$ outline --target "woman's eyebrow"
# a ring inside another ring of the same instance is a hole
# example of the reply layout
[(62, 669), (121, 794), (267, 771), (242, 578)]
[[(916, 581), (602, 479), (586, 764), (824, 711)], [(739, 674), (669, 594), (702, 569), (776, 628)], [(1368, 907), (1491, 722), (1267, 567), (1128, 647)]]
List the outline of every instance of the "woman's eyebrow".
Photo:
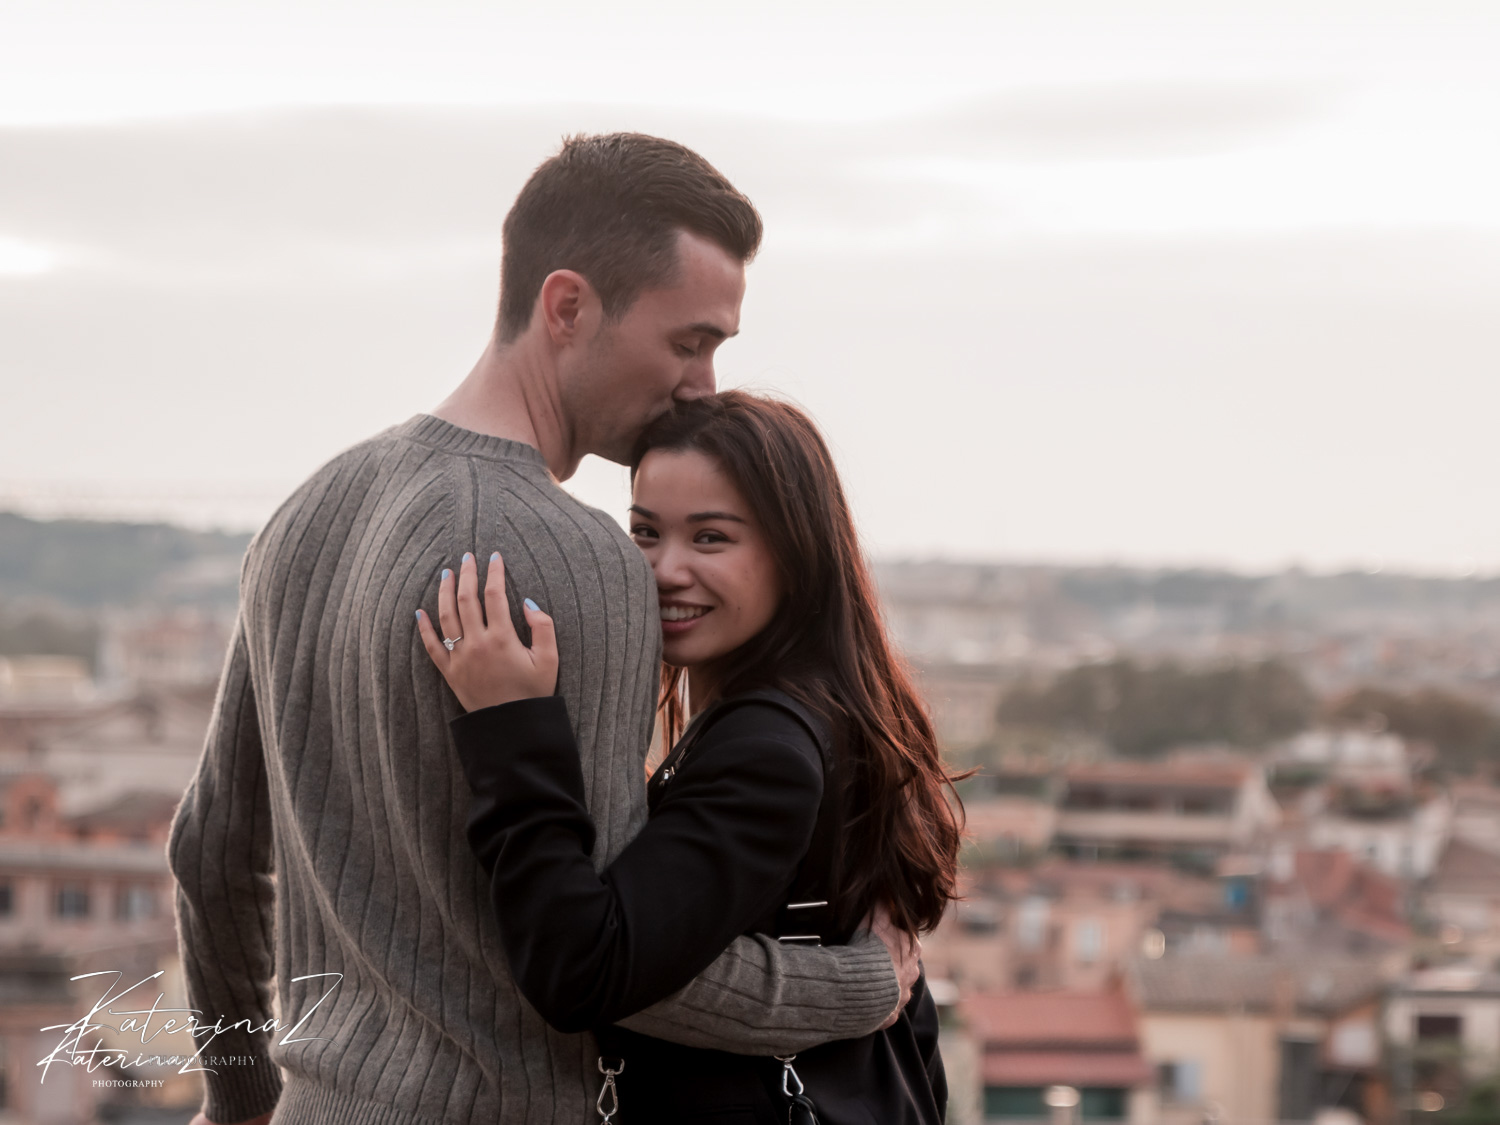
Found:
[(687, 522), (700, 522), (712, 520), (720, 520), (747, 523), (745, 519), (732, 513), (720, 511), (710, 511), (690, 514), (687, 518)]
[[(703, 522), (713, 520), (718, 520), (747, 523), (744, 518), (729, 512), (719, 511), (708, 511), (690, 514), (686, 518), (686, 522)], [(648, 519), (658, 519), (657, 514), (639, 505), (631, 505), (627, 510)]]

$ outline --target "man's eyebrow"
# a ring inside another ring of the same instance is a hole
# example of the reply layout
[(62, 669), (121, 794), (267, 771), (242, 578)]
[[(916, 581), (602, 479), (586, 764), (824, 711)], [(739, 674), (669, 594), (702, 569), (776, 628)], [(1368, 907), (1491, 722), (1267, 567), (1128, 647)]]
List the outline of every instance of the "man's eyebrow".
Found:
[(687, 326), (684, 331), (697, 333), (709, 336), (721, 341), (739, 334), (738, 330), (726, 333), (721, 327), (707, 322), (699, 322)]

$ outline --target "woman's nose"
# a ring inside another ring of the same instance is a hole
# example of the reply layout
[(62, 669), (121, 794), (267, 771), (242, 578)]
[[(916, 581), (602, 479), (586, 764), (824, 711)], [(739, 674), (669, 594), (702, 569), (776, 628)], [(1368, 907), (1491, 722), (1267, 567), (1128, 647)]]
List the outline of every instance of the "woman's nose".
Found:
[(691, 575), (686, 552), (668, 545), (664, 545), (655, 552), (651, 561), (655, 578), (660, 588), (679, 589), (691, 584)]

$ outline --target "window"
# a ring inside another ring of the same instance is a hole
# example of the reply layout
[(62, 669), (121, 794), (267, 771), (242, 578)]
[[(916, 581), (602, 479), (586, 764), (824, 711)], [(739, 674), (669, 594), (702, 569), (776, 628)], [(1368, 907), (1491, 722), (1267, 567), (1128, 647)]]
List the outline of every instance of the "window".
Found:
[(1454, 1015), (1417, 1015), (1416, 1020), (1416, 1037), (1419, 1042), (1427, 1043), (1436, 1042), (1454, 1042), (1462, 1039), (1462, 1017)]
[(1280, 1070), (1278, 1094), (1278, 1119), (1284, 1121), (1308, 1121), (1312, 1119), (1321, 1100), (1320, 1050), (1318, 1042), (1300, 1039), (1284, 1038), (1280, 1042)]
[(1163, 1100), (1182, 1104), (1197, 1103), (1202, 1097), (1200, 1063), (1196, 1060), (1178, 1060), (1158, 1066), (1158, 1082)]
[(1017, 1118), (1048, 1119), (1050, 1111), (1043, 1101), (1043, 1087), (1014, 1087), (986, 1086), (984, 1090), (984, 1117), (989, 1118)]
[(1023, 949), (1034, 950), (1041, 948), (1045, 941), (1050, 909), (1048, 900), (1037, 896), (1031, 896), (1022, 901), (1017, 912), (1016, 939), (1018, 946)]
[(1122, 1088), (1086, 1088), (1081, 1090), (1081, 1100), (1078, 1109), (1079, 1119), (1085, 1122), (1123, 1120), (1126, 1115), (1126, 1091)]
[(1079, 921), (1074, 928), (1074, 949), (1075, 959), (1081, 963), (1090, 964), (1099, 960), (1103, 954), (1104, 932), (1102, 923), (1092, 919)]
[(1226, 880), (1223, 887), (1223, 894), (1224, 904), (1227, 909), (1233, 911), (1243, 909), (1250, 903), (1250, 887), (1248, 879), (1240, 877), (1234, 877)]
[(55, 913), (58, 918), (87, 918), (90, 913), (90, 902), (88, 888), (81, 884), (64, 884), (58, 887), (55, 900)]
[(119, 888), (116, 901), (116, 913), (118, 919), (128, 921), (150, 918), (156, 916), (156, 893), (154, 887), (143, 885), (127, 885)]

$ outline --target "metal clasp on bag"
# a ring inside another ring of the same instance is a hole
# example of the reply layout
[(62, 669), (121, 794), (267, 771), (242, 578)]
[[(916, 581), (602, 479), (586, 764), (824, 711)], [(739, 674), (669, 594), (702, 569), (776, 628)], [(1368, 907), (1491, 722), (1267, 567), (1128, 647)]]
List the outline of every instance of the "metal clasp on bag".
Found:
[[(783, 1093), (791, 1099), (800, 1095), (804, 1092), (804, 1085), (791, 1064), (797, 1055), (793, 1054), (789, 1056), (773, 1056), (783, 1064), (783, 1074), (782, 1083)], [(791, 1089), (792, 1082), (796, 1086), (795, 1090)]]
[[(597, 1061), (598, 1069), (605, 1077), (596, 1104), (596, 1109), (601, 1119), (608, 1124), (619, 1109), (619, 1098), (615, 1080), (616, 1076), (622, 1074), (625, 1068), (625, 1059), (618, 1059), (618, 1068), (606, 1068), (604, 1056), (600, 1056)], [(604, 1109), (606, 1094), (610, 1096), (611, 1106), (608, 1110)]]

